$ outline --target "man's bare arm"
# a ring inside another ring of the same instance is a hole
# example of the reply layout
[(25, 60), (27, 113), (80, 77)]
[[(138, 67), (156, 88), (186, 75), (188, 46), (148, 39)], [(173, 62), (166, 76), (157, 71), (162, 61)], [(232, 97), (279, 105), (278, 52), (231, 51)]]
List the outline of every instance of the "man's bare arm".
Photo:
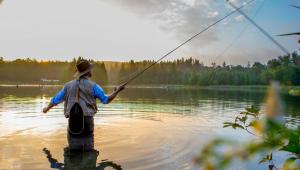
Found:
[(50, 102), (48, 106), (43, 108), (43, 113), (47, 113), (51, 108), (55, 106), (54, 104)]
[(64, 100), (66, 91), (65, 92), (65, 87), (59, 91), (52, 99), (48, 106), (44, 108), (43, 109), (43, 113), (47, 113), (50, 109), (58, 104)]
[(118, 94), (120, 92), (125, 89), (126, 84), (119, 86), (115, 88), (113, 92), (108, 96), (108, 102), (106, 103), (109, 103), (113, 101)]

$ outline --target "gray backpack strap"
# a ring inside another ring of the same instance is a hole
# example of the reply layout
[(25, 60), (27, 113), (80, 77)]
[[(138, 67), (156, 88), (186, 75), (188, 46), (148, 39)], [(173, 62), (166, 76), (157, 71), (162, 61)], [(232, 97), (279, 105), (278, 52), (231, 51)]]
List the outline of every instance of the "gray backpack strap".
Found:
[(76, 85), (77, 83), (76, 92), (76, 103), (79, 103), (79, 98), (80, 86), (79, 88), (80, 79), (78, 79)]
[[(68, 130), (71, 134), (76, 135), (81, 134), (83, 132), (85, 124), (84, 115), (82, 112), (82, 122), (83, 120), (82, 125), (83, 123), (81, 130), (78, 132), (77, 133), (72, 131), (69, 126), (68, 124)], [(80, 97), (79, 94), (80, 90), (79, 83), (80, 85), (80, 80), (79, 78), (76, 82), (76, 102), (80, 107), (79, 98)], [(70, 120), (71, 118), (71, 113), (69, 119)]]

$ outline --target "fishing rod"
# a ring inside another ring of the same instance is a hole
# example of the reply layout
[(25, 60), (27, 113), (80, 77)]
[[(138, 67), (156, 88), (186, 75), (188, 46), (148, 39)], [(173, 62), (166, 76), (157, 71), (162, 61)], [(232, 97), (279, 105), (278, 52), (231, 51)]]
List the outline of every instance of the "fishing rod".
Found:
[(290, 5), (290, 6), (300, 9), (300, 6), (292, 5)]
[(290, 55), (289, 51), (284, 47), (269, 34), (261, 27), (253, 20), (240, 9), (242, 8), (239, 8), (233, 4), (230, 0), (227, 0), (227, 1), (235, 10), (236, 11), (237, 11), (242, 15), (255, 26), (268, 38), (277, 46), (284, 52), (288, 55)]
[(239, 10), (251, 3), (255, 1), (256, 0), (251, 0), (238, 7), (234, 10), (218, 20), (205, 28), (188, 39), (176, 47), (172, 50), (167, 53), (157, 60), (148, 66), (146, 67), (142, 70), (138, 72), (133, 73), (131, 77), (125, 82), (120, 84), (123, 84), (120, 86), (125, 86), (135, 79), (141, 75), (146, 71), (155, 65), (168, 56), (178, 49), (192, 40), (201, 34), (205, 32), (217, 24), (235, 13)]

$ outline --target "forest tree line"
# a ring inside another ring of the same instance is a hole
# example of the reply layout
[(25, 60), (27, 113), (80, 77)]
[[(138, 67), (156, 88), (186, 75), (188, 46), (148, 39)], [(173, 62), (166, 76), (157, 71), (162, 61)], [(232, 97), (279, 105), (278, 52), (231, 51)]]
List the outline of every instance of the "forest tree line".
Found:
[[(64, 61), (38, 61), (34, 59), (26, 58), (28, 59), (17, 59), (13, 61), (5, 61), (3, 57), (0, 57), (0, 83), (17, 83), (39, 84), (43, 84), (42, 79), (51, 80), (58, 80), (57, 84), (63, 84), (73, 79), (76, 71), (76, 63), (78, 59), (74, 59), (70, 62)], [(103, 62), (93, 62), (94, 67), (93, 72), (93, 80), (102, 84), (107, 84), (108, 82), (106, 70), (105, 66)]]
[[(258, 62), (246, 66), (236, 65), (228, 65), (224, 62), (221, 66), (214, 63), (209, 66), (204, 65), (201, 61), (192, 58), (184, 59), (184, 58), (171, 61), (164, 61), (156, 65), (131, 83), (135, 85), (164, 85), (168, 84), (177, 85), (194, 85), (198, 86), (217, 85), (267, 85), (272, 80), (276, 80), (285, 85), (300, 85), (300, 55), (294, 52), (289, 56), (281, 56), (275, 59), (270, 60), (265, 64)], [(73, 79), (77, 59), (73, 59), (71, 62), (55, 61), (37, 61), (33, 59), (19, 59), (12, 61), (5, 61), (2, 56), (0, 59), (0, 75), (1, 83), (41, 83), (41, 79), (59, 80), (59, 84), (63, 84), (68, 81)], [(90, 60), (94, 65), (92, 79), (98, 83), (103, 85), (112, 84), (117, 84), (124, 80), (128, 79), (132, 75), (138, 71), (153, 63), (155, 61), (140, 61), (136, 62), (132, 60), (128, 62), (103, 62)]]

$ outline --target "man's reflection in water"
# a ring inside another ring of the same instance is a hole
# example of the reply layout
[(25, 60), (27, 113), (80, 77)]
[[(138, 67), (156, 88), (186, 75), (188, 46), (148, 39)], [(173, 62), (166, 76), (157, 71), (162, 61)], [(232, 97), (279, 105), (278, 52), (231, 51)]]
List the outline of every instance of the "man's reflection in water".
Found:
[(99, 151), (93, 149), (93, 150), (86, 151), (80, 150), (70, 150), (68, 147), (64, 149), (64, 163), (60, 163), (57, 159), (53, 158), (50, 152), (47, 148), (44, 148), (43, 151), (45, 153), (50, 164), (50, 167), (54, 169), (65, 170), (104, 170), (104, 169), (109, 167), (112, 169), (118, 170), (122, 170), (121, 166), (116, 164), (111, 161), (101, 161), (103, 162), (97, 164), (97, 158), (99, 154)]

